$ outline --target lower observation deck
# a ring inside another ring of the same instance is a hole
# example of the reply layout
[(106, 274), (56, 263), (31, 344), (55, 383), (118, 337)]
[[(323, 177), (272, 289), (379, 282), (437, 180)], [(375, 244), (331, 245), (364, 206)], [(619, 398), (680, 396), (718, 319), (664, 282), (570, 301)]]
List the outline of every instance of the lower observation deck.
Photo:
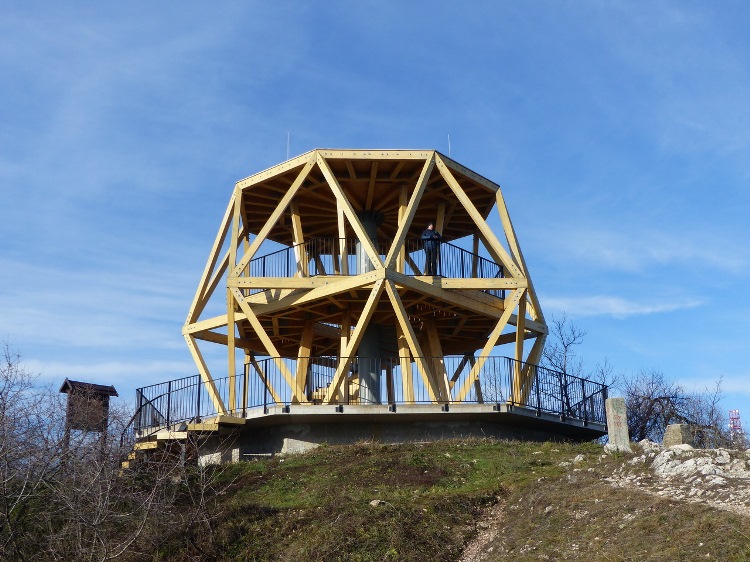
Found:
[[(291, 370), (298, 359), (257, 359), (244, 372), (233, 378), (216, 379), (213, 383), (222, 403), (219, 408), (198, 375), (138, 389), (134, 427), (138, 441), (184, 439), (191, 433), (204, 438), (231, 433), (253, 434), (254, 444), (246, 446), (244, 454), (280, 452), (291, 447), (281, 442), (342, 442), (372, 439), (390, 442), (433, 439), (452, 436), (487, 435), (539, 439), (550, 438), (582, 440), (598, 438), (606, 432), (605, 403), (607, 395), (606, 385), (502, 357), (488, 357), (483, 361), (479, 376), (462, 401), (441, 399), (430, 395), (425, 386), (414, 380), (413, 363), (395, 358), (358, 358), (353, 360), (348, 381), (333, 402), (322, 401), (339, 357), (311, 357), (306, 403), (293, 403), (277, 364), (282, 360)], [(452, 373), (449, 384), (456, 395), (469, 379), (477, 357), (424, 358), (427, 363), (440, 363), (446, 373)], [(374, 361), (383, 374), (380, 389), (361, 394), (357, 372), (371, 367)], [(514, 388), (518, 368), (534, 370), (533, 383), (529, 389)], [(364, 401), (360, 395), (381, 396), (379, 401)], [(414, 391), (405, 394), (404, 378), (413, 386)]]

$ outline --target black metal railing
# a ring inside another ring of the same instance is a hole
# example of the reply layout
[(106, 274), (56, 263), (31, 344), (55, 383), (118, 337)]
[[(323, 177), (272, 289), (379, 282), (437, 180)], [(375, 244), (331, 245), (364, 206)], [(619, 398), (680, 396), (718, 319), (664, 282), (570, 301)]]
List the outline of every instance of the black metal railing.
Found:
[[(364, 250), (358, 248), (358, 239), (313, 238), (302, 243), (252, 259), (248, 265), (246, 275), (252, 277), (291, 277), (298, 275), (309, 277), (324, 275), (354, 275), (371, 270), (372, 266)], [(436, 263), (437, 275), (450, 278), (503, 278), (503, 267), (492, 261), (450, 243), (444, 242), (439, 245)], [(421, 239), (406, 239), (404, 243), (403, 266), (403, 273), (412, 276), (424, 275), (426, 271), (426, 256)], [(382, 260), (385, 258), (391, 246), (391, 241), (380, 241), (375, 247)], [(484, 292), (505, 299), (505, 290), (488, 290)], [(249, 290), (249, 295), (259, 290)]]
[[(373, 405), (469, 403), (504, 404), (532, 409), (540, 415), (544, 413), (585, 422), (605, 423), (606, 385), (504, 357), (447, 356), (440, 358), (421, 358), (417, 360), (394, 357), (342, 359), (335, 357), (285, 358), (258, 359), (237, 376), (214, 379), (212, 389), (206, 386), (197, 375), (140, 388), (136, 392), (135, 430), (141, 432), (169, 428), (175, 429), (183, 423), (194, 423), (219, 414), (246, 418), (253, 410), (262, 409), (266, 413), (271, 406), (284, 406), (295, 403), (287, 377), (294, 377), (298, 369), (307, 365), (304, 389), (304, 398), (307, 404)], [(341, 361), (349, 364), (339, 377), (338, 389), (331, 388)], [(225, 407), (221, 407), (213, 397), (218, 397)], [(434, 377), (438, 383), (427, 383)]]

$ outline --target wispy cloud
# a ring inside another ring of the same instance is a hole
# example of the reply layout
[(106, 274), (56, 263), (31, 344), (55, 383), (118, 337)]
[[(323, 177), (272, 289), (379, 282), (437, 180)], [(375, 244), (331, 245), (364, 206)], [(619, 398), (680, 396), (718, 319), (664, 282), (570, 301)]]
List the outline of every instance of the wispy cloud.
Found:
[(696, 299), (674, 301), (640, 302), (624, 299), (620, 297), (598, 295), (585, 297), (553, 297), (547, 296), (543, 297), (544, 309), (554, 313), (566, 313), (572, 317), (593, 316), (610, 316), (619, 319), (634, 316), (641, 316), (669, 312), (701, 306), (703, 302)]
[(24, 366), (27, 372), (40, 376), (41, 382), (47, 381), (51, 384), (59, 384), (66, 378), (102, 384), (112, 384), (122, 392), (128, 393), (132, 388), (196, 374), (196, 367), (189, 357), (182, 361), (166, 361), (162, 360), (152, 361), (135, 360), (131, 361), (78, 362), (72, 361), (50, 361), (44, 362), (33, 359), (24, 362)]
[(642, 272), (651, 268), (661, 268), (667, 266), (689, 267), (697, 269), (710, 267), (727, 272), (742, 272), (747, 264), (747, 251), (745, 245), (722, 235), (703, 232), (699, 234), (668, 232), (645, 228), (621, 229), (615, 224), (607, 229), (600, 227), (582, 228), (576, 225), (566, 230), (554, 229), (542, 236), (547, 249), (546, 254), (552, 260), (582, 265), (589, 268), (633, 272)]

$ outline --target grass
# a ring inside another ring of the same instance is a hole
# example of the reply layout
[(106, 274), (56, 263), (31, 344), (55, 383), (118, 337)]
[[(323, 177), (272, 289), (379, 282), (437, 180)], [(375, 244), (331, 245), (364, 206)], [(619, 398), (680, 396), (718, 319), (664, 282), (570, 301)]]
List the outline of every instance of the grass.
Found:
[[(591, 444), (533, 443), (468, 440), (428, 444), (384, 445), (366, 443), (350, 446), (323, 446), (308, 454), (235, 464), (220, 473), (227, 489), (209, 500), (214, 518), (187, 536), (168, 536), (153, 559), (172, 561), (200, 559), (219, 562), (269, 560), (428, 561), (458, 561), (466, 544), (477, 534), (477, 524), (490, 506), (501, 503), (501, 532), (486, 550), (486, 560), (750, 560), (750, 519), (695, 504), (684, 504), (609, 486), (604, 480), (623, 459), (600, 459), (601, 446)], [(572, 467), (559, 464), (581, 454), (585, 461)]]

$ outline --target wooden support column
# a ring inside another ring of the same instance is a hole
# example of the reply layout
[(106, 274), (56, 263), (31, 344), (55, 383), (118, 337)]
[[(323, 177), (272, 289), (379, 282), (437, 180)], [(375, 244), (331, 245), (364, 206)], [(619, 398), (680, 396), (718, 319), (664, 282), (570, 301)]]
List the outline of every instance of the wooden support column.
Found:
[[(236, 304), (232, 294), (231, 289), (227, 288), (226, 296), (227, 310), (227, 334), (228, 368), (229, 402), (229, 411), (233, 415), (237, 407), (236, 386), (236, 348), (235, 344), (236, 332), (235, 314)], [(229, 264), (235, 265), (237, 255), (238, 237), (240, 227), (242, 198), (237, 187), (235, 187), (234, 207), (229, 252)]]
[(184, 337), (193, 358), (198, 368), (202, 380), (206, 388), (209, 397), (217, 412), (222, 415), (227, 415), (226, 407), (216, 387), (213, 379), (202, 355), (196, 345), (194, 336), (185, 333)]
[(319, 153), (317, 156), (317, 163), (327, 181), (329, 187), (336, 198), (356, 236), (359, 240), (361, 246), (367, 254), (375, 269), (383, 269), (383, 262), (371, 239), (367, 233), (338, 181), (324, 158)]
[(438, 204), (437, 214), (435, 222), (435, 229), (442, 234), (444, 230), (445, 226), (446, 212), (446, 205), (444, 201)]
[(195, 322), (202, 312), (206, 302), (206, 291), (209, 280), (218, 260), (220, 251), (230, 227), (235, 207), (235, 200), (237, 193), (235, 189), (228, 205), (218, 233), (214, 241), (209, 257), (187, 316), (186, 324), (190, 324)]
[(417, 368), (430, 397), (431, 401), (437, 402), (439, 395), (439, 388), (434, 383), (433, 377), (415, 333), (409, 321), (407, 313), (392, 281), (388, 280), (386, 283), (386, 290), (393, 306), (399, 326), (403, 335), (406, 340), (412, 356), (416, 364)]
[(472, 251), (473, 255), (472, 260), (472, 277), (475, 278), (478, 276), (479, 247), (479, 235), (475, 232), (473, 236), (472, 243)]
[(232, 292), (240, 307), (245, 314), (264, 347), (267, 353), (275, 362), (285, 380), (292, 391), (297, 401), (301, 403), (308, 403), (306, 397), (296, 394), (296, 385), (293, 377), (270, 338), (268, 336), (258, 318), (246, 302), (238, 288), (231, 288)]
[(314, 332), (313, 327), (313, 321), (309, 319), (305, 321), (301, 339), (297, 361), (297, 368), (295, 378), (297, 384), (296, 391), (297, 396), (305, 395), (305, 392), (312, 348), (312, 344)]
[(487, 250), (498, 263), (502, 263), (513, 277), (520, 278), (524, 277), (522, 272), (491, 230), (482, 216), (456, 180), (440, 156), (436, 154), (436, 165), (440, 173), (459, 201), (477, 226), (483, 237), (487, 246)]
[[(519, 300), (516, 327), (515, 354), (516, 361), (514, 365), (513, 382), (513, 393), (514, 399), (521, 396), (523, 384), (524, 338), (525, 332), (526, 308), (526, 294)], [(518, 403), (522, 402), (519, 398)]]
[(433, 152), (431, 157), (426, 161), (419, 178), (415, 189), (410, 199), (401, 221), (399, 223), (398, 229), (385, 260), (385, 267), (393, 269), (400, 250), (403, 246), (406, 235), (415, 215), (418, 204), (425, 190), (431, 173), (435, 164), (435, 153)]
[(294, 250), (296, 263), (296, 277), (308, 277), (308, 267), (309, 259), (305, 245), (305, 241), (298, 207), (296, 202), (291, 202), (290, 207)]
[(337, 221), (340, 252), (340, 259), (341, 263), (340, 270), (342, 275), (349, 275), (348, 260), (348, 250), (346, 237), (345, 218), (344, 212), (341, 205), (337, 200)]
[(493, 349), (497, 343), (513, 312), (517, 306), (523, 293), (524, 289), (517, 289), (513, 291), (512, 296), (506, 299), (505, 310), (489, 337), (481, 352), (479, 357), (461, 388), (458, 394), (454, 399), (455, 403), (463, 401), (468, 393), (470, 388), (478, 378), (482, 368), (487, 359), (491, 354)]
[[(399, 198), (398, 221), (398, 225), (404, 224), (407, 213), (408, 197), (407, 187), (405, 185), (401, 187)], [(398, 252), (395, 267), (396, 271), (400, 273), (405, 273), (405, 263), (406, 249), (403, 243), (402, 243)]]
[(292, 184), (283, 196), (274, 210), (268, 218), (263, 226), (250, 246), (239, 261), (234, 270), (233, 275), (238, 276), (254, 256), (260, 246), (264, 241), (293, 199), (299, 189), (304, 182), (315, 163), (315, 153), (312, 153), (308, 161)]
[(276, 404), (281, 404), (282, 402), (279, 396), (265, 373), (260, 365), (257, 361), (253, 354), (249, 354), (248, 358), (260, 379), (261, 380), (271, 396), (273, 400)]
[(450, 401), (451, 396), (449, 383), (445, 367), (445, 363), (439, 334), (436, 326), (434, 322), (426, 322), (426, 331), (432, 358), (431, 361), (431, 372), (438, 389), (441, 398), (446, 401)]
[(350, 366), (355, 351), (359, 345), (365, 332), (365, 330), (377, 307), (379, 298), (382, 293), (385, 280), (381, 278), (375, 284), (364, 306), (355, 328), (344, 352), (346, 354), (339, 359), (339, 364), (329, 387), (324, 398), (323, 402), (331, 404), (335, 401), (338, 390)]
[(414, 403), (414, 390), (409, 347), (406, 339), (400, 326), (397, 326), (397, 335), (399, 359), (402, 379), (403, 400), (407, 403)]

